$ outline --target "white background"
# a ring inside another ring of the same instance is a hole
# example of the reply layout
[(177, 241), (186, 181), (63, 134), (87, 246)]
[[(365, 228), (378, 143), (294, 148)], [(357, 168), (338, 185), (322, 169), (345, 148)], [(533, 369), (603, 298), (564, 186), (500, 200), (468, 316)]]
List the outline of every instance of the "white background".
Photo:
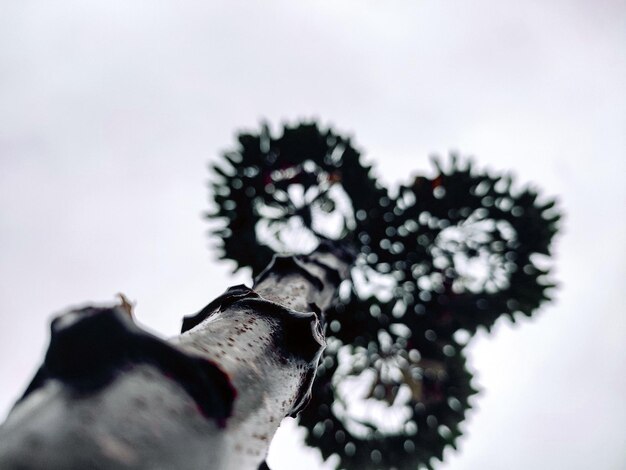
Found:
[[(542, 310), (533, 321), (499, 321), (491, 335), (479, 333), (469, 348), (470, 364), (482, 393), (475, 399), (458, 452), (447, 452), (444, 469), (626, 469), (626, 347), (625, 271), (626, 1), (610, 0), (347, 1), (232, 1), (217, 2), (107, 1), (7, 1), (0, 5), (0, 414), (5, 414), (43, 359), (50, 315), (85, 301), (108, 302), (121, 290), (137, 303), (138, 321), (162, 335), (176, 335), (182, 315), (196, 311), (231, 284), (249, 280), (247, 271), (231, 276), (232, 264), (214, 261), (201, 214), (207, 207), (207, 163), (232, 144), (235, 130), (256, 128), (263, 117), (278, 126), (281, 121), (313, 116), (353, 135), (385, 184), (393, 185), (429, 168), (428, 155), (456, 150), (493, 170), (514, 170), (520, 182), (533, 182), (547, 194), (558, 196), (567, 215), (556, 245), (557, 277), (561, 283), (556, 302)], [(294, 444), (299, 433), (287, 422), (273, 446), (269, 462), (277, 469), (320, 469), (320, 456)]]

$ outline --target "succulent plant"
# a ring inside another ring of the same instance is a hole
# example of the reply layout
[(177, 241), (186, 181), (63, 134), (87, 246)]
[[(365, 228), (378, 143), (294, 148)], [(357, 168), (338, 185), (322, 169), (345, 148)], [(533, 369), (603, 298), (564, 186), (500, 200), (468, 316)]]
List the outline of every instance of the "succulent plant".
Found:
[(339, 468), (431, 468), (447, 446), (454, 446), (471, 397), (475, 393), (462, 350), (467, 340), (481, 326), (489, 330), (500, 316), (531, 316), (548, 297), (553, 284), (546, 261), (561, 216), (554, 200), (541, 198), (535, 189), (516, 189), (510, 176), (492, 174), (477, 169), (471, 162), (453, 156), (445, 162), (434, 160), (436, 177), (418, 176), (392, 193), (376, 180), (371, 168), (363, 164), (352, 140), (312, 121), (284, 127), (277, 137), (264, 124), (258, 133), (241, 133), (236, 148), (224, 154), (220, 164), (212, 166), (214, 210), (207, 217), (220, 222), (212, 234), (221, 240), (220, 257), (236, 261), (238, 267), (250, 267), (256, 276), (276, 254), (307, 254), (324, 242), (348, 247), (356, 256), (350, 279), (341, 287), (341, 302), (326, 312), (328, 346), (314, 382), (312, 403), (300, 414), (299, 423), (308, 429), (306, 444), (319, 448), (324, 458), (339, 455)]

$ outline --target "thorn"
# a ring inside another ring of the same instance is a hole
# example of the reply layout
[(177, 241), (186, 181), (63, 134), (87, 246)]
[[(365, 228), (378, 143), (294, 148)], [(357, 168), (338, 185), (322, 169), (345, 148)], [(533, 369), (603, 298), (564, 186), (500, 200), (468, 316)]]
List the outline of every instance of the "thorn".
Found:
[(120, 301), (119, 307), (125, 312), (126, 312), (131, 319), (134, 319), (133, 313), (135, 305), (136, 304), (132, 302), (122, 293), (117, 293), (117, 297), (121, 300)]

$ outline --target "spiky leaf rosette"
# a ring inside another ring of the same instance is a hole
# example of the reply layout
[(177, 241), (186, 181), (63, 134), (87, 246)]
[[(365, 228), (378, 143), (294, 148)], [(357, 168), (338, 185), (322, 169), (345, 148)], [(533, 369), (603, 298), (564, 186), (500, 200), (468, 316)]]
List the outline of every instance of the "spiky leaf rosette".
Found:
[(371, 297), (364, 301), (353, 300), (347, 309), (354, 314), (354, 323), (361, 327), (362, 334), (354, 336), (356, 329), (337, 330), (329, 344), (325, 358), (318, 372), (310, 404), (300, 415), (300, 423), (309, 429), (306, 439), (307, 444), (319, 448), (324, 458), (334, 455), (339, 456), (338, 468), (355, 469), (371, 468), (382, 469), (401, 469), (432, 468), (435, 459), (441, 459), (446, 446), (454, 444), (461, 432), (459, 425), (469, 407), (468, 397), (477, 392), (470, 386), (471, 376), (467, 370), (460, 346), (450, 338), (441, 338), (425, 324), (418, 328), (410, 328), (392, 314), (393, 303), (382, 303)]
[(306, 253), (315, 249), (320, 240), (353, 241), (359, 248), (364, 244), (354, 237), (354, 233), (369, 233), (371, 225), (383, 223), (384, 207), (392, 204), (386, 192), (370, 174), (370, 167), (361, 164), (359, 153), (348, 138), (340, 136), (329, 129), (320, 129), (316, 123), (303, 123), (293, 127), (285, 126), (281, 136), (272, 136), (267, 126), (263, 126), (259, 134), (243, 133), (238, 136), (239, 147), (224, 154), (222, 162), (212, 167), (218, 178), (212, 186), (217, 211), (209, 217), (221, 219), (223, 224), (215, 233), (223, 240), (221, 257), (233, 260), (240, 266), (250, 266), (255, 275), (264, 269), (274, 253)]
[(518, 191), (512, 189), (512, 178), (478, 171), (467, 162), (461, 166), (453, 156), (447, 170), (435, 159), (438, 175), (433, 178), (417, 177), (411, 185), (401, 187), (393, 210), (394, 217), (381, 241), (384, 253), (378, 253), (379, 265), (393, 271), (398, 287), (394, 292), (402, 305), (411, 304), (417, 313), (424, 313), (432, 318), (433, 327), (440, 335), (463, 329), (473, 333), (479, 325), (489, 328), (502, 313), (513, 319), (517, 312), (530, 316), (544, 301), (549, 300), (548, 291), (554, 286), (549, 279), (549, 269), (544, 267), (560, 216), (553, 199), (540, 202), (537, 192), (528, 188)]

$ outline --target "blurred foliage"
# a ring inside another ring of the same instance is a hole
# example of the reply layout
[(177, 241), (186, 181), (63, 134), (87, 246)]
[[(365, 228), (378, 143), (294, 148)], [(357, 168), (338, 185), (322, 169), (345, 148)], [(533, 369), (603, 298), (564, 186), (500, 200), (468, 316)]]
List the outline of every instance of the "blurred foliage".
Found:
[(221, 241), (221, 258), (234, 260), (239, 267), (250, 266), (256, 276), (270, 261), (274, 253), (304, 253), (312, 251), (322, 239), (349, 245), (359, 253), (352, 275), (340, 290), (341, 302), (326, 315), (328, 346), (315, 383), (312, 402), (300, 415), (300, 424), (308, 428), (306, 444), (319, 448), (325, 458), (338, 454), (341, 468), (431, 468), (449, 444), (453, 448), (472, 395), (476, 393), (461, 349), (478, 327), (489, 329), (500, 316), (530, 316), (547, 299), (552, 284), (547, 266), (552, 238), (556, 234), (560, 215), (554, 200), (542, 199), (534, 189), (515, 189), (510, 176), (490, 174), (452, 156), (445, 164), (435, 159), (435, 177), (418, 176), (392, 194), (378, 183), (349, 138), (310, 122), (286, 127), (276, 138), (265, 124), (259, 133), (241, 133), (238, 148), (225, 153), (220, 164), (212, 166), (215, 209), (208, 217), (220, 222), (214, 233)]

